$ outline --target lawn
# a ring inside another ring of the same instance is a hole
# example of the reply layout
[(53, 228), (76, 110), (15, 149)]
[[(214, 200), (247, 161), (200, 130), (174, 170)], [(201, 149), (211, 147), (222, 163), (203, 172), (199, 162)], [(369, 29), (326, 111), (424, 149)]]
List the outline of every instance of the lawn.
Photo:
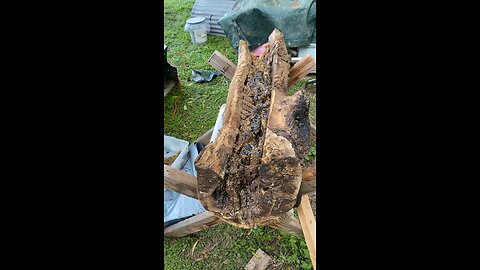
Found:
[[(203, 83), (194, 83), (191, 79), (191, 69), (214, 71), (214, 68), (207, 63), (208, 58), (216, 50), (220, 52), (233, 62), (237, 64), (237, 57), (228, 40), (224, 37), (208, 36), (208, 42), (204, 45), (193, 45), (188, 32), (184, 30), (185, 22), (190, 16), (194, 0), (164, 0), (165, 7), (164, 14), (164, 44), (168, 45), (168, 62), (177, 67), (182, 87), (176, 86), (165, 98), (164, 106), (165, 134), (174, 137), (192, 142), (214, 126), (220, 106), (226, 102), (229, 80), (223, 76), (215, 77), (211, 82)], [(222, 224), (203, 231), (195, 235), (175, 239), (164, 238), (164, 264), (166, 270), (210, 269), (243, 269), (255, 251), (259, 248), (266, 252), (274, 260), (268, 269), (312, 269), (309, 253), (304, 240), (268, 227), (261, 227), (254, 229), (241, 229), (226, 224)], [(302, 86), (308, 78), (298, 82), (288, 93), (292, 93), (303, 87)], [(309, 161), (315, 158), (315, 144), (308, 156)], [(311, 113), (315, 111), (315, 99), (314, 95), (311, 100)], [(315, 123), (315, 116), (311, 114), (311, 122)]]

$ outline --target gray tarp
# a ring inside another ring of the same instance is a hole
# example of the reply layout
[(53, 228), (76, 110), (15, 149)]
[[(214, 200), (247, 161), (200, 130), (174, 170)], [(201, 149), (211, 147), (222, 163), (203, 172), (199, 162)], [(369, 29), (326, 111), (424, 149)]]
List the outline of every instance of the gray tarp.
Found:
[(235, 4), (231, 12), (224, 15), (218, 22), (222, 27), (236, 52), (238, 52), (238, 45), (240, 39), (248, 41), (251, 51), (268, 41), (268, 37), (275, 28), (279, 29), (283, 33), (287, 47), (298, 47), (310, 45), (316, 29), (316, 0), (238, 0)]

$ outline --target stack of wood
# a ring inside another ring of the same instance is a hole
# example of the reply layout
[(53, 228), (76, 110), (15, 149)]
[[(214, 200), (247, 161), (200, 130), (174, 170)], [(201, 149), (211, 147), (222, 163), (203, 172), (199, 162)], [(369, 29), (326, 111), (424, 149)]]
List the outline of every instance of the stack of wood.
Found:
[(285, 44), (283, 36), (278, 30), (274, 30), (269, 38), (269, 47), (258, 57), (250, 53), (247, 42), (240, 41), (238, 64), (229, 88), (226, 107), (223, 117), (222, 129), (214, 143), (208, 145), (200, 154), (196, 161), (198, 197), (206, 209), (233, 225), (245, 228), (250, 228), (274, 223), (292, 208), (295, 204), (302, 180), (302, 163), (310, 147), (308, 112), (308, 103), (302, 91), (297, 92), (292, 96), (287, 95), (290, 78), (290, 59)]

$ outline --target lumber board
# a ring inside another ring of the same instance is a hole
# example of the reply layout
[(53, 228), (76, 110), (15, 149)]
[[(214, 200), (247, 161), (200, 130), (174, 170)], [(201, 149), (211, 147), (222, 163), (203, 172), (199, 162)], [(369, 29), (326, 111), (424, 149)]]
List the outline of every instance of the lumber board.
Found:
[[(195, 176), (191, 175), (180, 170), (176, 169), (164, 164), (164, 187), (172, 190), (176, 192), (190, 197), (198, 200), (197, 191), (197, 180)], [(316, 171), (315, 174), (315, 178), (312, 178), (313, 170), (316, 170), (314, 165), (303, 169), (302, 174), (302, 178), (308, 181), (303, 180), (299, 191), (299, 195), (302, 191), (304, 194), (316, 191)]]
[(181, 237), (192, 234), (219, 224), (224, 223), (225, 222), (217, 217), (212, 213), (208, 211), (206, 211), (192, 217), (175, 224), (164, 229), (164, 235), (168, 237)]
[(297, 207), (297, 211), (302, 229), (303, 233), (310, 255), (314, 269), (316, 269), (316, 223), (315, 219), (310, 203), (308, 196), (304, 195), (298, 208)]
[[(292, 57), (292, 59), (291, 63), (295, 64), (296, 63), (302, 59), (302, 57)], [(309, 72), (309, 74), (316, 74), (316, 64), (315, 67), (312, 68)]]
[(236, 67), (236, 65), (227, 58), (217, 51), (213, 51), (215, 52), (212, 54), (208, 60), (208, 63), (230, 80), (232, 80), (235, 73)]
[[(218, 51), (214, 51), (214, 53), (209, 57), (208, 63), (218, 71), (220, 72), (226, 77), (230, 80), (232, 80), (237, 67), (234, 63), (229, 60)], [(305, 61), (311, 61), (308, 56), (313, 60), (313, 58), (309, 55), (303, 58), (295, 57), (292, 58), (292, 62), (296, 64), (290, 68), (290, 77), (292, 77), (292, 72), (298, 72), (299, 65), (303, 65)], [(296, 82), (304, 77), (308, 74), (312, 73), (316, 74), (316, 65), (315, 60), (312, 68), (310, 63), (309, 65), (310, 69), (301, 77), (294, 78), (294, 80), (289, 83), (289, 86), (293, 85)], [(297, 62), (301, 62), (300, 64)]]
[(176, 192), (193, 198), (198, 200), (197, 191), (197, 178), (194, 176), (177, 169), (171, 167), (165, 164), (164, 164), (164, 187), (172, 190)]
[(301, 203), (301, 199), (303, 196), (313, 192), (316, 192), (316, 164), (313, 164), (303, 169), (302, 176), (302, 183), (300, 187), (300, 189), (297, 196), (297, 200), (295, 205), (299, 205)]
[(294, 65), (290, 70), (290, 74), (289, 87), (293, 85), (299, 80), (303, 78), (308, 75), (313, 68), (315, 68), (316, 64), (315, 61), (311, 55), (307, 55), (307, 56), (303, 58)]
[(303, 234), (301, 225), (298, 219), (294, 218), (291, 214), (286, 213), (275, 221), (269, 224), (268, 225), (268, 226), (285, 232), (299, 237), (303, 237)]

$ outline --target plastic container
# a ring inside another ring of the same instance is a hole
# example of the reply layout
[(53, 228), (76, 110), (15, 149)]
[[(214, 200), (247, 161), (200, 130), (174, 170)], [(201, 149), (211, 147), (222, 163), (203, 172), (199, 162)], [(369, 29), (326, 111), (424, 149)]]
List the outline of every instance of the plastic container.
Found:
[(210, 28), (204, 17), (193, 17), (195, 18), (191, 18), (186, 21), (185, 30), (190, 32), (191, 39), (193, 44), (203, 44), (207, 42), (207, 35), (209, 32)]

